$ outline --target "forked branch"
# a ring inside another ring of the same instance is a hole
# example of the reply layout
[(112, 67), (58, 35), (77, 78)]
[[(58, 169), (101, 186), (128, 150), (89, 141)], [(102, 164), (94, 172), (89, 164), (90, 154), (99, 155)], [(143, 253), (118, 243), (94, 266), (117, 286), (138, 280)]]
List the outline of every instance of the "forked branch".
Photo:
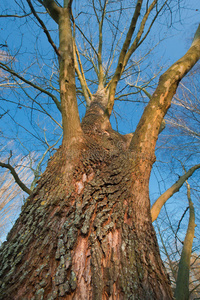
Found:
[(131, 56), (143, 41), (145, 40), (149, 33), (153, 25), (159, 14), (162, 10), (166, 4), (168, 0), (166, 0), (159, 10), (158, 10), (149, 27), (146, 33), (142, 39), (142, 37), (146, 23), (151, 12), (157, 4), (158, 0), (154, 0), (147, 10), (140, 25), (137, 35), (127, 53), (126, 54), (124, 61), (122, 72), (126, 66)]

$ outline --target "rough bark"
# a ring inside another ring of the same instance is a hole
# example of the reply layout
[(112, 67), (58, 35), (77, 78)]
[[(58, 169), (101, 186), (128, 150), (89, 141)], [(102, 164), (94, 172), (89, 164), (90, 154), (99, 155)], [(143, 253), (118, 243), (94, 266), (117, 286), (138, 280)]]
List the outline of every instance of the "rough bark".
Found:
[[(129, 142), (127, 138), (112, 130), (109, 121), (105, 118), (101, 108), (94, 100), (82, 123), (82, 129), (84, 133), (84, 140), (69, 146), (62, 146), (49, 163), (35, 191), (28, 199), (23, 208), (19, 218), (8, 236), (8, 241), (3, 244), (0, 255), (1, 266), (0, 277), (0, 299), (96, 299), (172, 299), (171, 288), (160, 257), (156, 238), (151, 219), (148, 192), (148, 182), (152, 162), (147, 162), (146, 158), (134, 155), (129, 149)], [(144, 164), (146, 172), (144, 177)]]

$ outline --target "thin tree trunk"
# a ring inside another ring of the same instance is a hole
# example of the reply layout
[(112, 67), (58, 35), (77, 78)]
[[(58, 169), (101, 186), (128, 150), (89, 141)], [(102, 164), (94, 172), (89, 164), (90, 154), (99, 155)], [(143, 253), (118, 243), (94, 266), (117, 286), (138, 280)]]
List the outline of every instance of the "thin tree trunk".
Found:
[(188, 182), (187, 183), (187, 193), (189, 204), (189, 221), (186, 236), (185, 236), (183, 248), (181, 254), (181, 258), (179, 263), (178, 274), (176, 283), (175, 296), (176, 300), (188, 300), (189, 298), (189, 282), (190, 266), (190, 262), (193, 242), (196, 224), (195, 223), (195, 213), (193, 205), (191, 198), (190, 190), (190, 186)]

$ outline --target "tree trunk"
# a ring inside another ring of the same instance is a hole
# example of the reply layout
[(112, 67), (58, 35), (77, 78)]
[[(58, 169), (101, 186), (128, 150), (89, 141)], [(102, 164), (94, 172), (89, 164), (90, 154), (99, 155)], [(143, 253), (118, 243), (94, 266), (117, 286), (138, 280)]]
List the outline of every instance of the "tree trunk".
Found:
[(176, 283), (175, 296), (176, 300), (188, 300), (190, 295), (189, 287), (190, 269), (190, 264), (191, 258), (192, 248), (194, 237), (196, 224), (195, 223), (195, 212), (193, 204), (191, 199), (190, 186), (188, 182), (186, 182), (187, 186), (187, 193), (189, 204), (189, 221), (187, 230), (181, 254), (181, 257), (179, 263), (178, 273)]
[(141, 155), (130, 150), (129, 146), (130, 142), (129, 138), (121, 135), (113, 130), (99, 103), (93, 101), (91, 106), (82, 122), (82, 128), (84, 137), (70, 145), (63, 144), (51, 160), (38, 185), (23, 207), (19, 218), (8, 236), (8, 240), (3, 244), (0, 254), (1, 267), (0, 272), (0, 299), (12, 300), (21, 299), (85, 299), (139, 299), (173, 299), (169, 282), (160, 258), (158, 246), (151, 220), (148, 185), (150, 172), (153, 161), (151, 157)]

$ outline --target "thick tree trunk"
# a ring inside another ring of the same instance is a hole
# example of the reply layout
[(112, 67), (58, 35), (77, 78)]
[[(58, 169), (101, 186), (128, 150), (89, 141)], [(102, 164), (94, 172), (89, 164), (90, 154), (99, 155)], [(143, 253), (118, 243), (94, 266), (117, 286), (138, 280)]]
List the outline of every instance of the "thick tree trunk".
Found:
[(14, 300), (19, 299), (100, 299), (173, 299), (169, 282), (160, 257), (156, 238), (151, 219), (148, 191), (149, 176), (153, 160), (149, 157), (144, 157), (129, 150), (129, 143), (127, 138), (112, 130), (109, 122), (105, 117), (99, 104), (94, 101), (82, 122), (82, 129), (84, 133), (84, 138), (69, 146), (62, 146), (49, 163), (35, 191), (28, 199), (19, 218), (8, 236), (8, 241), (3, 244), (0, 254), (1, 267), (0, 272), (0, 299)]

